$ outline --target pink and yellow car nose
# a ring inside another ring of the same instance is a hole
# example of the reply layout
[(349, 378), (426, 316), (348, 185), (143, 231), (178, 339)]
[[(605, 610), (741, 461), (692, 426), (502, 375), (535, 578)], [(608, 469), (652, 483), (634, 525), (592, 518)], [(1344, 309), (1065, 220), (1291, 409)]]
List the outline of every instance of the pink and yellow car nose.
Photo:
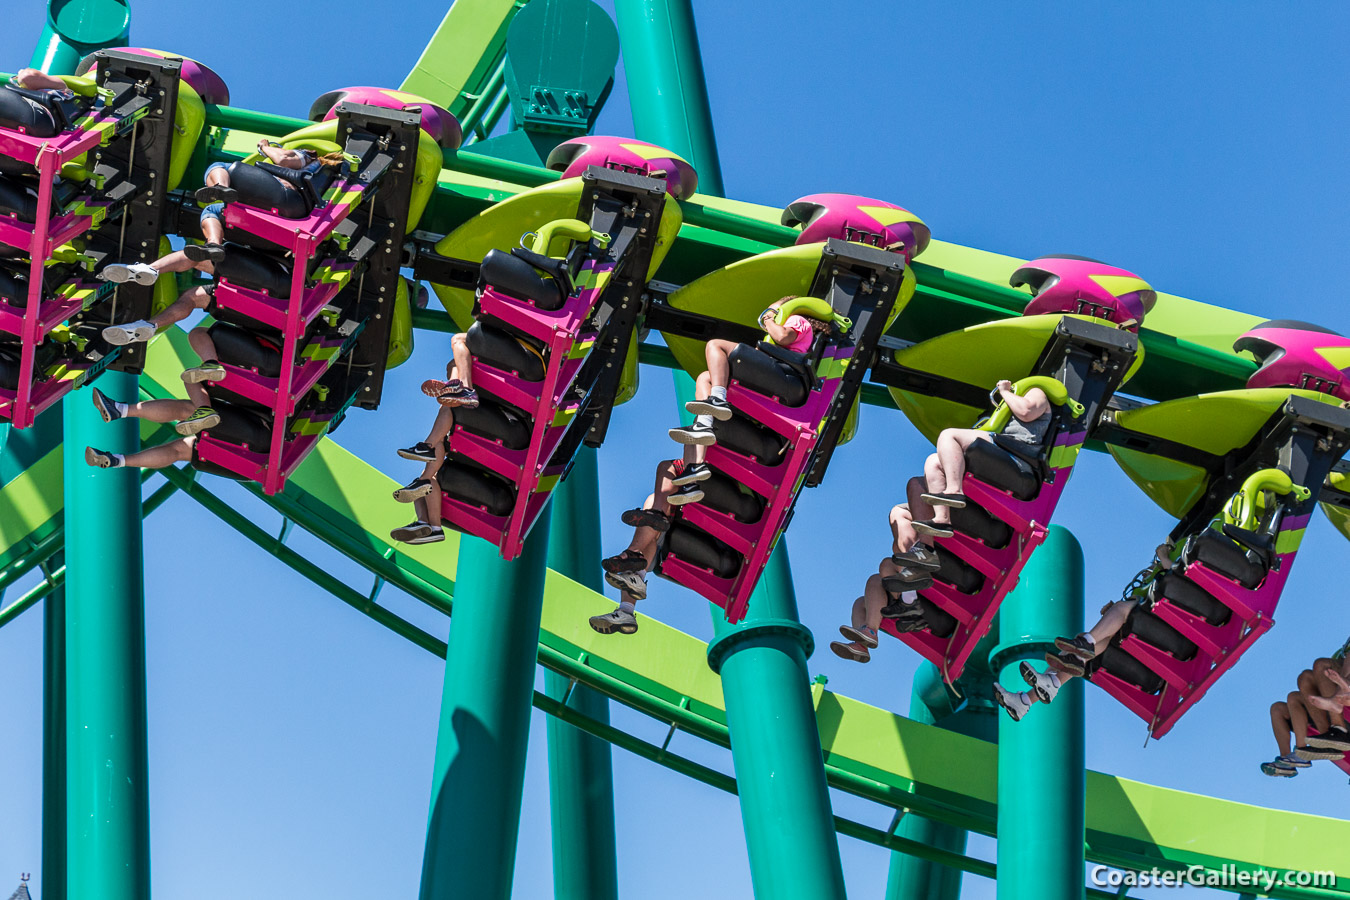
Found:
[(697, 191), (698, 176), (692, 165), (675, 153), (659, 146), (634, 139), (609, 136), (583, 136), (566, 141), (554, 148), (547, 160), (548, 168), (561, 172), (564, 178), (578, 177), (588, 167), (593, 165), (650, 176), (664, 176), (668, 194), (677, 200), (685, 200)]
[(449, 111), (419, 96), (398, 90), (367, 86), (358, 86), (331, 91), (322, 95), (312, 103), (308, 116), (311, 121), (328, 121), (336, 118), (336, 107), (342, 102), (351, 102), (391, 109), (405, 109), (418, 112), (421, 118), (421, 127), (441, 148), (455, 149), (460, 146), (462, 139), (462, 130), (459, 122)]
[(1024, 311), (1024, 315), (1063, 313), (1080, 313), (1098, 316), (1136, 331), (1156, 302), (1157, 295), (1148, 283), (1132, 272), (1086, 257), (1066, 255), (1048, 255), (1033, 260), (1018, 268), (1010, 279), (1012, 287), (1026, 286), (1031, 289), (1033, 298)]
[(791, 227), (800, 225), (802, 230), (795, 243), (799, 245), (818, 242), (833, 238), (868, 244), (901, 254), (909, 262), (927, 247), (931, 238), (931, 231), (919, 217), (908, 210), (888, 202), (860, 196), (840, 193), (817, 193), (800, 198), (786, 207), (781, 219), (783, 225)]

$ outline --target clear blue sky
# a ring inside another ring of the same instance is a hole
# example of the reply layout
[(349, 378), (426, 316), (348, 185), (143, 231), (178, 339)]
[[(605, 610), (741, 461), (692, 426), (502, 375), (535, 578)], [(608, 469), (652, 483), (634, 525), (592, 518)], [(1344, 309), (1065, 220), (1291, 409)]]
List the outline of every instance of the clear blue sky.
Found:
[[(1305, 319), (1346, 331), (1347, 169), (1350, 13), (1335, 4), (1155, 3), (718, 3), (695, 1), (728, 195), (777, 206), (814, 191), (849, 191), (886, 199), (916, 210), (939, 238), (1023, 257), (1069, 251), (1132, 268), (1160, 289), (1257, 314)], [(443, 664), (324, 595), (179, 496), (147, 522), (147, 617), (154, 893), (159, 897), (230, 898), (254, 892), (296, 898), (413, 897), (418, 882)], [(1144, 724), (1097, 689), (1088, 691), (1089, 766), (1132, 778), (1258, 804), (1340, 817), (1350, 803), (1345, 775), (1322, 763), (1289, 782), (1262, 777), (1256, 765), (1274, 754), (1266, 711), (1313, 657), (1331, 652), (1350, 632), (1343, 580), (1347, 545), (1319, 516), (1310, 530), (1273, 629), (1165, 740), (1144, 746)], [(445, 9), (433, 0), (382, 6), (338, 0), (309, 7), (303, 23), (252, 4), (134, 0), (133, 43), (194, 55), (222, 73), (237, 105), (302, 116), (319, 93), (351, 84), (398, 85)], [(661, 898), (749, 896), (749, 878), (735, 799), (615, 751), (623, 896)], [(885, 513), (901, 492), (878, 490), (870, 459), (893, 459), (897, 476), (918, 466), (927, 447), (900, 415), (867, 409), (858, 440), (836, 453), (825, 487), (804, 493), (789, 543), (828, 551), (794, 554), (802, 618), (824, 644), (887, 545)], [(40, 870), (41, 612), (34, 611), (0, 633), (0, 893), (23, 871)], [(1103, 455), (1083, 457), (1056, 519), (1079, 534), (1088, 559), (1089, 615), (1118, 592), (1172, 525)], [(664, 429), (676, 417), (669, 377), (648, 371), (639, 400), (620, 409), (600, 456), (606, 547), (626, 541), (616, 515), (646, 494), (651, 462), (672, 451)], [(336, 439), (398, 479), (413, 472), (392, 451), (422, 436), (432, 411), (415, 386), (443, 364), (445, 340), (422, 334), (414, 360), (390, 375), (383, 409), (352, 414)], [(543, 718), (534, 714), (517, 871), (517, 897), (548, 897), (551, 874)], [(903, 711), (917, 656), (889, 640), (864, 668), (819, 652), (808, 664), (833, 690)], [(15, 0), (0, 34), (0, 70), (27, 63), (46, 3)], [(704, 638), (711, 632), (705, 602), (663, 582), (641, 610)], [(869, 845), (840, 839), (851, 896), (880, 896), (888, 854)], [(625, 134), (631, 126), (621, 71), (600, 131)], [(233, 485), (213, 485), (271, 527), (277, 519)], [(444, 633), (413, 601), (385, 588), (385, 602)], [(363, 587), (369, 578), (322, 548), (334, 572)], [(729, 769), (729, 756), (676, 740), (676, 748)], [(659, 741), (656, 724), (619, 711), (615, 720)], [(972, 896), (992, 897), (990, 882), (968, 879)], [(992, 859), (992, 842), (979, 839), (970, 851)], [(857, 804), (836, 795), (836, 811), (859, 813)]]

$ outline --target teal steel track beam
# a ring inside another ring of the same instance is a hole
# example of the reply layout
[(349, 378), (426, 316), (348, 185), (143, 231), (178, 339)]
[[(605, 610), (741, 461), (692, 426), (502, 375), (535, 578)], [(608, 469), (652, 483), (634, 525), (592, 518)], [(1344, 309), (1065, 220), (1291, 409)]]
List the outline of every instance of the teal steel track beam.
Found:
[[(556, 899), (618, 900), (618, 891), (612, 755), (610, 744), (552, 715), (547, 720), (554, 895)], [(548, 567), (601, 594), (605, 588), (599, 564), (601, 556), (597, 450), (582, 446), (569, 473), (553, 493)], [(609, 725), (608, 698), (554, 670), (545, 670), (546, 694), (597, 723)]]
[[(1084, 896), (1085, 834), (1085, 753), (1083, 680), (1075, 679), (1064, 686), (1050, 705), (1036, 703), (1019, 723), (1001, 715), (998, 745), (998, 895), (1003, 900), (1078, 900)], [(1038, 671), (1045, 668), (1043, 657), (1056, 636), (1078, 634), (1083, 628), (1084, 566), (1081, 546), (1069, 530), (1053, 525), (1046, 540), (1029, 559), (1018, 585), (1000, 607), (1000, 644), (991, 655), (990, 666), (1006, 687), (1025, 685), (1017, 669), (1022, 660), (1031, 660)]]
[(455, 613), (450, 631), (420, 894), (421, 900), (449, 900), (466, 897), (503, 900), (511, 895), (524, 775), (549, 534), (548, 518), (541, 516), (525, 543), (522, 555), (510, 563), (502, 560), (496, 547), (476, 537), (461, 537), (457, 573)]
[(42, 897), (46, 900), (64, 900), (67, 896), (66, 869), (67, 796), (66, 785), (66, 735), (65, 694), (66, 688), (64, 564), (57, 556), (46, 572), (47, 578), (40, 587), (48, 588), (44, 602), (43, 707), (42, 878)]
[(73, 74), (83, 56), (101, 49), (128, 45), (130, 19), (129, 0), (50, 0), (45, 25), (29, 65), (52, 74)]

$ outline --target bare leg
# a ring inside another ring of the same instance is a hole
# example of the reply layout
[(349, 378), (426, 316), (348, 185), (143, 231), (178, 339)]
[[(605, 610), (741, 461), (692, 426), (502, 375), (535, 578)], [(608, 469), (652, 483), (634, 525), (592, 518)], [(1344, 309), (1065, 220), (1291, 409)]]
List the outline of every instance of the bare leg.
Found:
[[(201, 220), (200, 226), (206, 243), (223, 244), (224, 240), (224, 233), (223, 226), (220, 220), (212, 215)], [(211, 263), (205, 262), (197, 266), (208, 273), (212, 272)], [(217, 172), (224, 171), (218, 169)]]
[[(1339, 691), (1338, 686), (1328, 677), (1327, 672), (1338, 670), (1338, 665), (1335, 660), (1328, 658), (1319, 658), (1314, 662), (1313, 669), (1314, 676), (1313, 691), (1303, 691), (1304, 685), (1300, 682), (1300, 691), (1305, 695), (1305, 700), (1309, 700), (1314, 697), (1334, 697)], [(1342, 709), (1328, 711), (1330, 718), (1330, 726), (1345, 728), (1345, 721)], [(1308, 707), (1316, 709), (1312, 704), (1308, 703)]]
[(1120, 630), (1124, 625), (1130, 613), (1137, 606), (1138, 601), (1119, 600), (1109, 604), (1104, 610), (1100, 619), (1089, 631), (1094, 643), (1094, 656), (1099, 655), (1103, 652), (1111, 640)]
[[(863, 606), (863, 626), (876, 633), (880, 628), (882, 623), (881, 609), (890, 603), (890, 599), (882, 585), (882, 574), (876, 574), (869, 577), (865, 587), (863, 598), (860, 598)], [(858, 603), (855, 603), (855, 628), (858, 624), (856, 617)]]
[[(634, 535), (628, 546), (627, 550), (643, 555), (649, 568), (653, 559), (660, 534), (656, 529), (648, 526), (639, 526), (634, 529)], [(657, 495), (649, 495), (645, 500), (642, 509), (657, 509)]]
[(1316, 675), (1312, 669), (1302, 671), (1297, 679), (1298, 691), (1290, 695), (1288, 702), (1292, 713), (1299, 714), (1295, 709), (1295, 697), (1299, 708), (1319, 733), (1324, 733), (1331, 727), (1331, 719), (1328, 712), (1310, 704), (1307, 698), (1311, 696), (1318, 696)]
[(163, 424), (179, 421), (191, 417), (200, 404), (195, 403), (191, 400), (159, 399), (128, 404), (126, 416)]
[[(944, 493), (946, 489), (947, 477), (939, 455), (935, 452), (926, 458), (924, 468), (924, 479), (929, 493)], [(950, 524), (950, 513), (948, 508), (944, 506), (933, 509), (932, 521), (942, 524)]]
[(445, 441), (453, 429), (453, 408), (441, 406), (426, 441), (433, 448), (435, 459), (426, 463), (423, 471), (419, 478), (429, 480), (435, 484), (437, 475), (444, 462), (445, 456)]
[(472, 375), (472, 356), (467, 346), (466, 334), (458, 333), (451, 337), (451, 347), (454, 360), (454, 365), (459, 379), (466, 389), (473, 390)]
[(1272, 729), (1281, 756), (1291, 756), (1290, 734), (1293, 729), (1289, 707), (1286, 702), (1281, 701), (1272, 704), (1270, 710)]
[(906, 489), (908, 508), (898, 505), (892, 508), (890, 515), (890, 521), (893, 537), (892, 553), (903, 553), (909, 551), (917, 543), (922, 543), (911, 525), (914, 520), (924, 521), (932, 518), (935, 513), (934, 508), (922, 499), (922, 494), (929, 489), (924, 478), (913, 477), (907, 481)]
[[(186, 437), (161, 445), (126, 455), (124, 465), (133, 468), (160, 469), (177, 463), (190, 461), (192, 456), (192, 447), (195, 441), (195, 437)], [(155, 402), (178, 402), (176, 401), (151, 401)]]
[(442, 492), (437, 482), (433, 478), (431, 492), (424, 497), (414, 501), (414, 507), (418, 521), (439, 527), (442, 523)]
[[(730, 372), (729, 355), (739, 344), (731, 341), (720, 339), (713, 339), (708, 341), (705, 347), (705, 358), (710, 387), (726, 387), (729, 383)], [(700, 390), (699, 399), (705, 399), (710, 395)]]
[(1294, 747), (1306, 746), (1310, 718), (1308, 709), (1304, 704), (1301, 694), (1297, 692), (1291, 692), (1287, 697), (1287, 706), (1290, 716), (1291, 729), (1294, 735)]
[(207, 307), (211, 299), (205, 288), (201, 286), (197, 286), (186, 291), (166, 309), (148, 320), (160, 331), (169, 326), (185, 319), (195, 311)]
[(936, 443), (936, 449), (946, 481), (943, 493), (960, 493), (965, 470), (964, 452), (975, 440), (992, 440), (992, 436), (989, 432), (972, 429), (944, 429), (940, 434)]
[(212, 167), (204, 179), (204, 184), (208, 186), (230, 186), (230, 179), (227, 167), (222, 166), (218, 167)]

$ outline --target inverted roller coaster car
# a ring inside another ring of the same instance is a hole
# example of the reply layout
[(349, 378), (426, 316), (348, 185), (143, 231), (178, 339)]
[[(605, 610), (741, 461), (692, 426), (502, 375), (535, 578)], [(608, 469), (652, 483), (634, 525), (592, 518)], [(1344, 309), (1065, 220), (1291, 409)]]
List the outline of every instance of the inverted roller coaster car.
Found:
[(592, 165), (617, 171), (664, 179), (668, 193), (677, 200), (684, 200), (696, 193), (698, 180), (696, 171), (685, 159), (664, 148), (637, 139), (606, 136), (584, 136), (563, 142), (551, 151), (546, 162), (548, 168), (561, 172), (564, 179), (577, 177)]
[[(222, 423), (203, 433), (196, 445), (197, 463), (202, 469), (258, 481), (269, 495), (281, 491), (289, 474), (353, 406), (372, 409), (378, 406), (392, 347), (408, 339), (394, 332), (397, 321), (408, 322), (409, 288), (398, 271), (405, 232), (416, 224), (411, 208), (424, 205), (439, 168), (439, 153), (423, 152), (435, 143), (420, 129), (417, 113), (341, 103), (335, 120), (309, 127), (284, 139), (282, 144), (342, 153), (345, 161), (337, 170), (299, 171), (238, 162), (231, 167), (231, 183), (241, 198), (226, 207), (227, 242), (224, 259), (215, 265), (214, 306), (226, 379), (208, 387)], [(295, 179), (294, 190), (284, 186), (273, 175)]]
[(166, 191), (175, 165), (185, 165), (203, 123), (202, 104), (181, 76), (181, 61), (123, 50), (101, 51), (89, 58), (93, 77), (69, 76), (66, 91), (28, 91), (11, 84), (0, 86), (0, 243), (10, 247), (0, 280), (0, 415), (22, 429), (65, 394), (110, 367), (139, 372), (144, 362), (143, 347), (114, 348), (101, 339), (102, 326), (149, 314), (154, 289), (134, 284), (116, 285), (96, 280), (94, 273), (105, 261), (147, 261), (159, 247)]
[[(500, 232), (502, 217), (510, 217), (515, 232), (532, 231), (529, 247), (488, 250), (479, 267), (475, 322), (467, 331), (475, 387), (482, 399), (477, 410), (458, 409), (439, 480), (443, 491), (443, 520), (454, 527), (497, 544), (505, 559), (515, 558), (559, 479), (564, 476), (581, 444), (600, 445), (627, 369), (636, 364), (635, 329), (647, 281), (672, 244), (682, 218), (664, 180), (591, 166), (581, 176), (538, 189), (538, 202), (529, 202), (530, 191), (492, 209), (461, 228), (475, 232), (448, 236), (440, 245), (470, 246)], [(571, 198), (567, 217), (544, 222), (517, 217), (520, 210), (556, 209), (561, 198)]]
[(1350, 344), (1344, 337), (1302, 323), (1268, 322), (1239, 338), (1234, 349), (1253, 352), (1262, 364), (1244, 390), (1207, 394), (1114, 413), (1105, 419), (1099, 434), (1128, 475), (1179, 522), (1169, 537), (1170, 559), (1143, 572), (1132, 594), (1142, 600), (1123, 630), (1089, 668), (1089, 678), (1150, 724), (1151, 735), (1162, 737), (1274, 622), (1275, 611), (1325, 482), (1336, 483), (1331, 469), (1350, 446), (1350, 412), (1342, 406), (1346, 383), (1335, 365)]

